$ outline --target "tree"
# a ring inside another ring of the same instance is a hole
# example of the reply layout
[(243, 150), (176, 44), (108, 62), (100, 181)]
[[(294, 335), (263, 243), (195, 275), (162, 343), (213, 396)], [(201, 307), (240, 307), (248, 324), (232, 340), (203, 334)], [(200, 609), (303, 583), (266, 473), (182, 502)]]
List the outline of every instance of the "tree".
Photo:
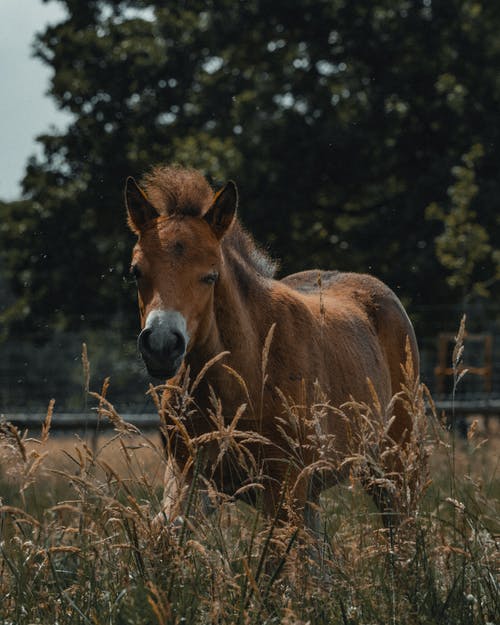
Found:
[(93, 315), (104, 324), (118, 310), (133, 320), (131, 290), (124, 279), (131, 241), (124, 225), (121, 194), (125, 176), (142, 172), (155, 162), (175, 161), (202, 169), (216, 185), (232, 177), (240, 186), (241, 216), (255, 236), (282, 259), (283, 273), (311, 266), (373, 272), (386, 281), (408, 302), (441, 304), (460, 300), (445, 280), (446, 273), (436, 257), (433, 240), (442, 231), (438, 221), (425, 219), (425, 208), (434, 201), (442, 206), (454, 177), (450, 170), (474, 143), (483, 144), (485, 154), (475, 169), (477, 223), (497, 241), (500, 228), (497, 212), (500, 128), (497, 123), (500, 95), (500, 4), (482, 1), (383, 0), (348, 3), (341, 0), (245, 1), (220, 0), (165, 3), (158, 0), (62, 0), (69, 17), (38, 36), (35, 53), (54, 69), (51, 93), (58, 105), (75, 115), (66, 132), (41, 136), (44, 158), (30, 160), (24, 181), (26, 201), (18, 222), (29, 222), (27, 244), (15, 237), (15, 219), (1, 233), (13, 276), (29, 271), (29, 287), (15, 281), (15, 294), (23, 298), (25, 323), (78, 325), (82, 316)]
[(475, 294), (486, 297), (490, 294), (489, 287), (500, 278), (500, 252), (493, 247), (487, 230), (477, 220), (477, 213), (472, 207), (472, 203), (479, 190), (475, 182), (475, 163), (485, 154), (481, 144), (476, 144), (461, 158), (462, 164), (451, 169), (456, 182), (447, 189), (451, 205), (448, 212), (435, 202), (427, 207), (427, 218), (440, 220), (444, 227), (443, 231), (436, 239), (436, 251), (439, 261), (449, 272), (446, 279), (450, 287), (461, 290), (462, 297), (466, 300)]

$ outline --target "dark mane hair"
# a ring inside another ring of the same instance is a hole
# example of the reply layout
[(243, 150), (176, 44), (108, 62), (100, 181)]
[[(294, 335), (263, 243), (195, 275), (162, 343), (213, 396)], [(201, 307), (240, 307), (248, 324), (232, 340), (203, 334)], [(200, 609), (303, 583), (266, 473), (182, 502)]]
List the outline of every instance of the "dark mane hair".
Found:
[[(149, 200), (161, 215), (181, 215), (202, 217), (212, 204), (214, 197), (214, 192), (205, 178), (199, 171), (174, 165), (170, 166), (160, 166), (155, 167), (141, 179), (141, 184)], [(277, 269), (277, 263), (257, 245), (249, 233), (244, 230), (237, 220), (223, 240), (223, 248), (234, 271), (241, 278), (248, 269), (255, 271), (261, 276), (268, 278), (274, 277)]]

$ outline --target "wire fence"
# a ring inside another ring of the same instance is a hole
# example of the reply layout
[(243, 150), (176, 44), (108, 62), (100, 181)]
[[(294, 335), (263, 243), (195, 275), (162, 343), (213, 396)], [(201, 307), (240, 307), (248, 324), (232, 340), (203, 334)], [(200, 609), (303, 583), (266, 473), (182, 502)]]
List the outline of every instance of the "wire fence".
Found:
[[(146, 394), (151, 381), (137, 353), (135, 335), (118, 324), (106, 330), (95, 331), (90, 324), (78, 332), (55, 332), (48, 341), (41, 343), (27, 333), (19, 333), (0, 344), (0, 413), (9, 417), (14, 414), (43, 414), (51, 398), (55, 399), (57, 413), (87, 413), (98, 403), (86, 391), (86, 378), (82, 362), (82, 344), (85, 343), (90, 363), (89, 389), (99, 392), (106, 377), (111, 377), (107, 396), (120, 412), (141, 415), (155, 412), (151, 399)], [(481, 327), (477, 325), (483, 334), (491, 337), (491, 370), (490, 389), (485, 384), (485, 376), (472, 374), (466, 375), (461, 381), (457, 391), (457, 400), (491, 400), (500, 398), (500, 322), (490, 321)], [(449, 374), (441, 378), (441, 390), (437, 386), (436, 369), (439, 364), (439, 333), (445, 330), (452, 333), (457, 328), (459, 319), (452, 319), (448, 328), (436, 328), (434, 335), (419, 338), (421, 358), (421, 377), (437, 400), (449, 400), (454, 382)], [(466, 338), (464, 364), (474, 369), (480, 369), (485, 360), (485, 348), (482, 342), (468, 342)], [(453, 342), (449, 342), (445, 357), (450, 365)]]
[[(39, 344), (36, 339), (26, 335), (11, 337), (0, 346), (0, 409), (1, 413), (41, 411), (51, 398), (55, 398), (58, 411), (71, 412), (83, 412), (97, 402), (89, 396), (87, 389), (99, 392), (106, 377), (111, 378), (107, 398), (125, 410), (143, 412), (149, 404), (146, 394), (150, 380), (137, 354), (135, 338), (132, 334), (125, 336), (119, 327), (108, 330), (73, 332), (56, 332), (50, 340)], [(82, 359), (82, 352), (84, 342), (90, 364), (90, 376), (87, 382)]]

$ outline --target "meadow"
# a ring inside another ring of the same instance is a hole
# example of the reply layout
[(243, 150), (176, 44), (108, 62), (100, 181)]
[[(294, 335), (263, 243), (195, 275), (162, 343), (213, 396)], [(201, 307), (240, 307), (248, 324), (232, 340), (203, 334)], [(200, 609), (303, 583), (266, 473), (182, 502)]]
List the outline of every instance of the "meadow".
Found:
[[(0, 624), (115, 624), (126, 625), (221, 624), (351, 625), (394, 624), (500, 624), (499, 572), (500, 534), (499, 423), (491, 423), (486, 433), (480, 421), (473, 421), (467, 441), (455, 438), (434, 410), (424, 387), (409, 380), (406, 399), (412, 411), (415, 425), (412, 440), (401, 459), (405, 476), (398, 494), (399, 523), (387, 526), (364, 488), (368, 467), (381, 487), (390, 487), (389, 475), (378, 453), (382, 434), (366, 417), (367, 407), (360, 406), (356, 451), (347, 459), (349, 479), (326, 492), (321, 501), (321, 536), (311, 536), (293, 513), (293, 494), (284, 483), (280, 505), (288, 510), (288, 521), (265, 517), (255, 508), (216, 491), (211, 483), (198, 480), (179, 507), (179, 517), (171, 524), (153, 521), (161, 508), (164, 453), (159, 433), (142, 433), (123, 420), (106, 398), (106, 386), (95, 399), (100, 417), (112, 420), (115, 432), (97, 437), (59, 436), (51, 432), (52, 403), (41, 432), (35, 437), (3, 421), (0, 427)], [(221, 423), (215, 434), (221, 454), (232, 453), (244, 463), (245, 443), (238, 430)], [(313, 444), (310, 436), (302, 441), (288, 433), (291, 455), (298, 462), (300, 445)], [(165, 426), (165, 401), (160, 387), (150, 389)], [(214, 512), (205, 515), (201, 503), (202, 490), (210, 499)], [(289, 424), (298, 418), (294, 406), (286, 406)], [(314, 420), (325, 406), (320, 402), (308, 412)]]

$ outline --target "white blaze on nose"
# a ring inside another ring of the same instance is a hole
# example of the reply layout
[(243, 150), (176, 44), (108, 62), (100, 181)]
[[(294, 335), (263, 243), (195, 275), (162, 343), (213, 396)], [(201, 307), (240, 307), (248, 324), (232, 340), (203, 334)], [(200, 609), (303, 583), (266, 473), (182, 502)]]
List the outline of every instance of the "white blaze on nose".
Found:
[(150, 312), (147, 317), (144, 327), (151, 330), (151, 334), (149, 337), (149, 344), (152, 349), (161, 352), (169, 340), (172, 332), (181, 333), (187, 346), (189, 339), (186, 321), (183, 315), (177, 311), (169, 310), (162, 310), (158, 309)]

